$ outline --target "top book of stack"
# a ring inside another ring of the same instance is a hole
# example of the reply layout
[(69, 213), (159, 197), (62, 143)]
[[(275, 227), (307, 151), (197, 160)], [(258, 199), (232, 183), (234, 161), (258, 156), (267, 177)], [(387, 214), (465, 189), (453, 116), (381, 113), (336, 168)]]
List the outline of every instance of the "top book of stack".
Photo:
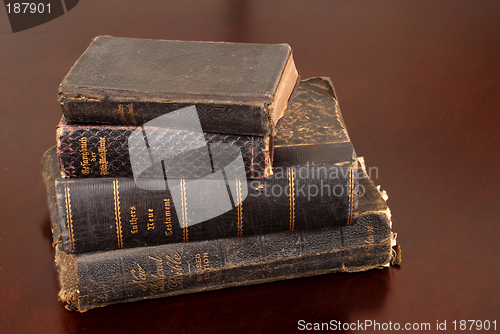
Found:
[(67, 121), (74, 123), (92, 123), (130, 125), (140, 125), (169, 112), (195, 104), (203, 131), (258, 136), (276, 136), (279, 119), (284, 115), (288, 101), (298, 81), (299, 76), (294, 63), (290, 46), (286, 44), (249, 44), (237, 43), (155, 40), (99, 36), (94, 39), (63, 80), (59, 88), (59, 100)]

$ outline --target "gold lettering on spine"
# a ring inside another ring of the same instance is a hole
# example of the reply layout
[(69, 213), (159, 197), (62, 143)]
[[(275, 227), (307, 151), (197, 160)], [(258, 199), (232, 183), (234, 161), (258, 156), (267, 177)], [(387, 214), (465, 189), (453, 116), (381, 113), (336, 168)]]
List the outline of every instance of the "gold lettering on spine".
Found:
[(136, 125), (137, 123), (133, 109), (133, 104), (131, 103), (127, 105), (128, 109), (128, 111), (131, 121), (132, 124)]
[(88, 141), (86, 137), (83, 137), (79, 139), (80, 145), (80, 150), (79, 150), (82, 155), (82, 162), (80, 163), (82, 167), (82, 174), (87, 176), (90, 172), (89, 156), (88, 145)]
[(353, 170), (354, 169), (350, 168), (349, 173), (349, 192), (348, 197), (349, 195), (348, 212), (348, 217), (347, 226), (350, 226), (352, 223), (352, 219), (354, 204), (353, 194), (354, 188)]
[(147, 291), (147, 286), (146, 281), (147, 277), (146, 272), (139, 264), (135, 264), (137, 265), (137, 271), (134, 269), (131, 270), (131, 274), (134, 278), (134, 280), (132, 280), (132, 282), (137, 284), (141, 287), (143, 291)]
[(188, 230), (187, 209), (186, 192), (185, 183), (186, 185), (185, 179), (181, 178), (180, 181), (181, 197), (182, 217), (183, 238), (183, 241), (187, 242), (188, 240)]
[[(118, 108), (117, 112), (118, 114), (122, 124), (129, 124), (129, 122), (127, 121), (124, 109), (124, 105), (122, 104), (118, 104)], [(133, 105), (134, 104), (130, 103), (126, 105), (127, 108), (127, 112), (130, 118), (130, 123), (136, 125), (137, 123), (135, 116), (135, 114), (133, 109)]]
[(117, 236), (118, 248), (122, 248), (123, 246), (122, 225), (121, 221), (120, 204), (119, 191), (119, 187), (118, 180), (115, 179), (113, 182), (114, 201), (115, 219), (116, 228)]
[(165, 217), (165, 222), (166, 228), (165, 235), (167, 236), (171, 236), (173, 233), (172, 227), (171, 214), (170, 199), (164, 199)]
[(118, 111), (117, 111), (119, 115), (120, 119), (122, 123), (123, 124), (127, 124), (127, 121), (125, 117), (123, 105), (122, 104), (118, 104)]
[(209, 269), (210, 262), (209, 260), (208, 253), (206, 252), (204, 253), (203, 254), (203, 264), (205, 271), (203, 278), (206, 280), (210, 278), (210, 274)]
[(64, 186), (65, 205), (66, 207), (66, 218), (67, 223), (70, 246), (71, 251), (75, 251), (74, 239), (74, 235), (72, 218), (71, 201), (70, 196), (69, 187), (66, 183)]
[(165, 256), (167, 260), (166, 264), (168, 268), (172, 272), (168, 279), (167, 285), (168, 289), (174, 289), (178, 287), (183, 287), (183, 274), (181, 264), (182, 259), (179, 253), (175, 252), (174, 256), (172, 257), (168, 255)]
[(109, 174), (108, 169), (108, 163), (106, 155), (107, 154), (106, 141), (104, 137), (100, 137), (98, 151), (99, 155), (100, 175), (107, 175)]
[(206, 280), (210, 278), (210, 271), (209, 273), (210, 263), (209, 256), (208, 252), (205, 252), (201, 254), (196, 254), (195, 259), (197, 275), (197, 281), (200, 281), (204, 279)]
[(131, 225), (131, 233), (135, 234), (138, 233), (138, 219), (135, 206), (131, 206), (130, 209), (130, 215), (131, 219), (129, 220)]
[(148, 217), (147, 230), (154, 230), (155, 227), (154, 222), (154, 210), (152, 208), (148, 208), (147, 213)]
[(130, 274), (132, 275), (132, 282), (138, 285), (143, 291), (158, 292), (164, 292), (166, 286), (168, 289), (183, 288), (183, 275), (182, 260), (179, 253), (175, 252), (173, 256), (165, 255), (165, 259), (157, 255), (148, 255), (144, 260), (148, 259), (154, 261), (156, 270), (153, 269), (151, 272), (147, 271), (138, 263), (135, 264), (136, 268), (130, 270)]
[(149, 256), (149, 259), (155, 261), (156, 267), (156, 274), (151, 274), (151, 275), (154, 279), (154, 281), (150, 283), (151, 289), (153, 291), (165, 291), (165, 276), (164, 271), (163, 262), (162, 258), (155, 256)]
[(236, 181), (236, 189), (238, 205), (237, 208), (238, 228), (238, 236), (242, 236), (243, 232), (243, 226), (242, 228), (243, 223), (242, 206), (242, 199), (241, 180), (239, 179), (235, 179)]
[(295, 185), (294, 174), (294, 170), (293, 168), (289, 168), (289, 192), (290, 212), (290, 225), (289, 229), (294, 231), (295, 221)]

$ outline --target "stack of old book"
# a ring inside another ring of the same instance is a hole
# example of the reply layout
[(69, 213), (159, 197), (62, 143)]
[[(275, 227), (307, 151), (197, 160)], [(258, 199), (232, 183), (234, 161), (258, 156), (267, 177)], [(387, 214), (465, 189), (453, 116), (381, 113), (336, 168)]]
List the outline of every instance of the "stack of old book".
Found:
[(52, 228), (61, 288), (59, 296), (68, 309), (82, 311), (113, 304), (328, 273), (361, 271), (397, 263), (399, 256), (391, 228), (391, 217), (384, 196), (364, 173), (364, 166), (355, 153), (342, 118), (332, 85), (326, 77), (299, 81), (289, 45), (276, 45), (148, 40), (100, 36), (95, 39), (65, 77), (59, 88), (59, 99), (64, 114), (56, 132), (57, 146), (46, 153), (42, 161), (51, 212)]

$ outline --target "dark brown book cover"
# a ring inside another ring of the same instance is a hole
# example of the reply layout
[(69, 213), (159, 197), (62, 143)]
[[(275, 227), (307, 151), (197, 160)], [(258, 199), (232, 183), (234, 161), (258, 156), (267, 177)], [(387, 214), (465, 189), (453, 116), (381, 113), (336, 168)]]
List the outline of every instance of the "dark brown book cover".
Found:
[[(247, 178), (256, 179), (272, 176), (273, 146), (277, 152), (275, 166), (284, 166), (312, 162), (314, 163), (349, 161), (353, 149), (340, 110), (337, 97), (328, 78), (311, 78), (300, 82), (293, 97), (289, 102), (287, 111), (281, 122), (281, 128), (277, 137), (236, 135), (204, 132), (205, 142), (210, 148), (213, 172), (221, 167), (217, 165), (214, 155), (218, 152), (223, 155), (228, 152), (216, 149), (228, 143), (239, 149), (243, 159)], [(140, 127), (134, 126), (87, 124), (70, 124), (63, 118), (59, 124), (56, 133), (57, 152), (62, 177), (132, 177), (133, 173), (130, 158), (130, 152), (133, 148), (139, 157), (146, 157), (141, 162), (142, 166), (150, 164), (149, 154), (156, 155), (167, 146), (174, 149), (174, 145), (188, 147), (194, 142), (192, 133), (175, 129), (161, 128), (146, 125), (142, 126), (143, 132), (156, 132), (156, 136), (149, 136), (148, 147), (143, 147), (142, 152), (138, 147), (130, 145), (129, 136)], [(190, 156), (180, 156), (164, 163), (165, 170), (167, 177), (202, 177), (206, 171), (195, 168), (187, 162), (194, 159)], [(192, 150), (192, 154), (201, 155), (199, 151)], [(343, 149), (345, 154), (334, 153)]]
[[(392, 232), (392, 224), (390, 211), (382, 194), (366, 176), (359, 180), (363, 190), (355, 217), (355, 224), (349, 226), (285, 232), (193, 242), (80, 254), (68, 254), (59, 248), (60, 233), (57, 213), (52, 215), (53, 235), (56, 247), (56, 260), (61, 288), (58, 298), (66, 304), (67, 309), (82, 312), (107, 305), (207, 291), (338, 272), (356, 272), (399, 264), (401, 260), (401, 251), (396, 241), (396, 234)], [(54, 187), (48, 182), (49, 205), (57, 211)], [(44, 163), (44, 170), (46, 181), (55, 175)]]
[[(133, 171), (130, 151), (142, 166), (151, 166), (150, 155), (156, 156), (166, 149), (173, 151), (181, 149), (188, 149), (196, 143), (197, 133), (193, 132), (145, 125), (141, 127), (122, 125), (84, 124), (70, 124), (63, 118), (58, 125), (56, 131), (57, 154), (62, 177), (82, 177), (86, 178), (95, 177), (133, 177)], [(273, 137), (269, 137), (203, 132), (204, 139), (207, 150), (193, 149), (186, 153), (177, 155), (168, 161), (164, 161), (165, 173), (168, 177), (202, 177), (223, 167), (221, 163), (225, 161), (230, 153), (225, 146), (233, 147), (241, 153), (247, 178), (256, 179), (270, 176), (272, 172)], [(152, 135), (146, 137), (148, 146), (141, 146), (142, 140), (139, 142), (130, 140), (132, 134), (138, 130), (142, 130)], [(206, 164), (206, 168), (196, 168), (193, 164), (202, 160), (204, 152), (212, 164)]]
[[(56, 178), (56, 188), (61, 235), (60, 248), (70, 253), (148, 246), (169, 243), (211, 239), (225, 237), (251, 235), (289, 230), (301, 230), (325, 227), (351, 225), (358, 200), (356, 194), (358, 188), (357, 161), (330, 82), (324, 78), (312, 78), (301, 83), (283, 121), (283, 127), (276, 139), (277, 145), (275, 149), (276, 162), (274, 175), (260, 180), (227, 178), (231, 194), (236, 195), (232, 204), (218, 214), (197, 223), (190, 223), (193, 216), (186, 203), (193, 203), (200, 207), (214, 208), (218, 203), (207, 204), (207, 199), (227, 196), (226, 185), (219, 189), (211, 183), (208, 187), (196, 187), (196, 195), (189, 191), (191, 179), (160, 179), (156, 181), (163, 187), (153, 190), (143, 189), (134, 178)], [(180, 201), (175, 199), (177, 185), (188, 186), (180, 191), (182, 197)]]
[(139, 125), (166, 113), (195, 104), (204, 131), (261, 136), (275, 135), (278, 121), (283, 115), (289, 98), (298, 79), (298, 74), (293, 61), (291, 48), (286, 44), (264, 44), (155, 40), (100, 36), (95, 38), (62, 81), (59, 88), (59, 99), (64, 114), (69, 122)]

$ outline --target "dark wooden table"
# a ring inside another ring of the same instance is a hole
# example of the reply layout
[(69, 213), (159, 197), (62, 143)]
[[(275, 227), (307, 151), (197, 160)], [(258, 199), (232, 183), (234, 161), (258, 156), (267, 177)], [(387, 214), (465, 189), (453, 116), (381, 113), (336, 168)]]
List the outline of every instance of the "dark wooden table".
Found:
[[(190, 333), (233, 332), (246, 333), (299, 331), (299, 319), (309, 323), (337, 321), (355, 323), (369, 320), (382, 324), (430, 324), (435, 331), (436, 324), (446, 321), (448, 330), (453, 330), (453, 321), (488, 320), (500, 328), (500, 112), (500, 1), (234, 1), (114, 1), (82, 1), (68, 13), (50, 22), (22, 32), (12, 33), (5, 10), (0, 9), (0, 173), (1, 212), (0, 235), (0, 333), (94, 333), (171, 332)], [(67, 311), (57, 299), (58, 285), (50, 239), (49, 216), (40, 165), (42, 153), (55, 143), (55, 127), (62, 114), (56, 99), (58, 84), (94, 36), (103, 34), (144, 38), (272, 43), (285, 42), (292, 46), (296, 63), (302, 77), (329, 76), (334, 83), (347, 126), (358, 154), (365, 157), (368, 166), (377, 167), (376, 183), (388, 192), (396, 232), (403, 251), (403, 261), (400, 267), (354, 274), (329, 275), (107, 307), (82, 314)]]

